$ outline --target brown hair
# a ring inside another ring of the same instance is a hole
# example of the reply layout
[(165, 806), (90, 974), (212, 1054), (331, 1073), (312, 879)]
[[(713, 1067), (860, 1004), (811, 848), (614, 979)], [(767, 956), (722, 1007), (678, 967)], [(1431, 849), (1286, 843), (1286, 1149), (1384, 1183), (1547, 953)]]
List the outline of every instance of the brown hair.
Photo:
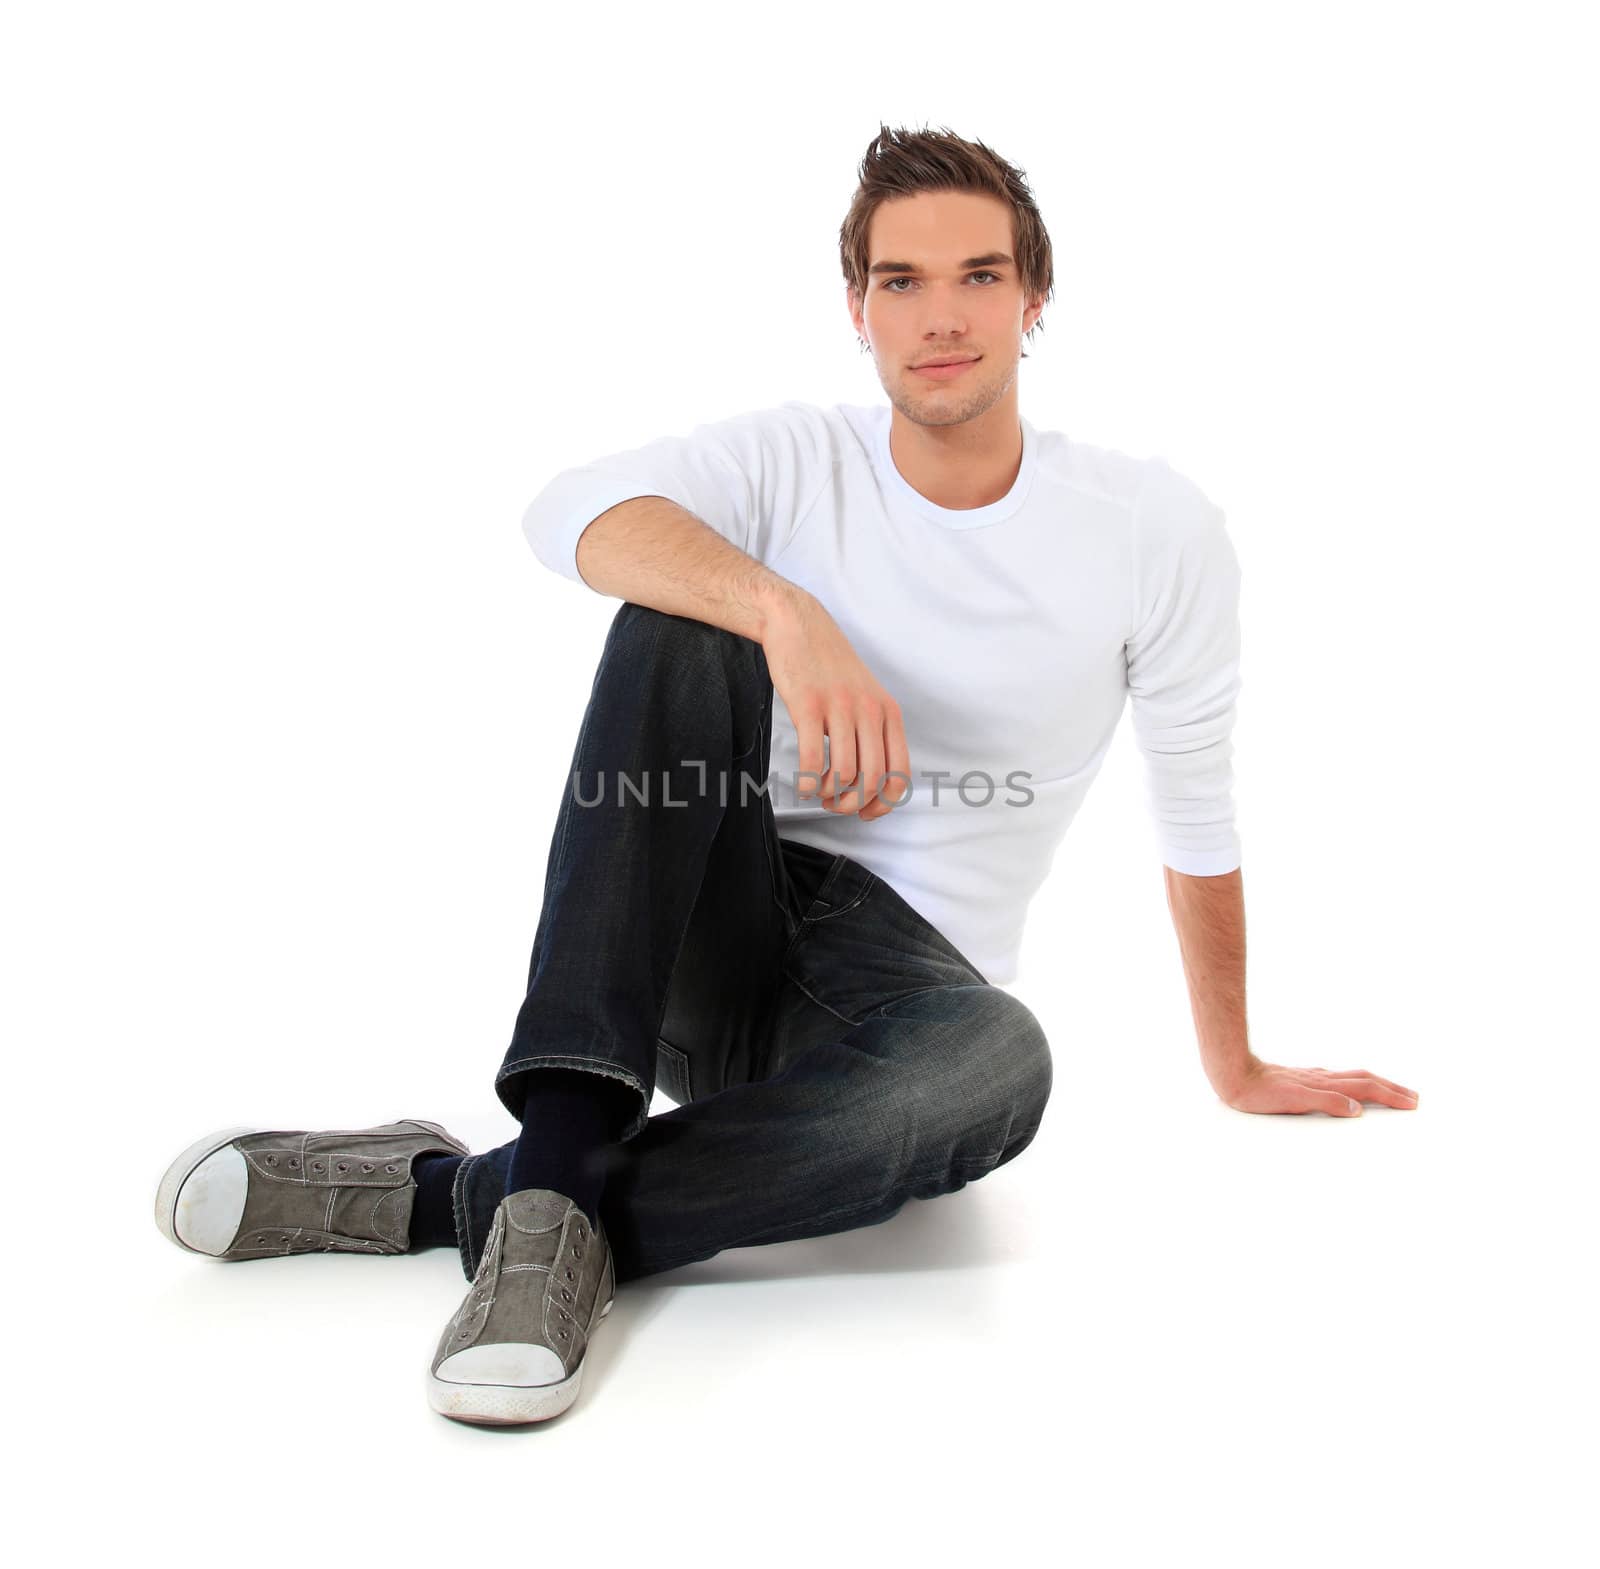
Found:
[[(880, 128), (862, 159), (858, 186), (840, 230), (840, 255), (846, 283), (862, 301), (867, 291), (869, 258), (867, 244), (871, 217), (881, 203), (923, 191), (968, 191), (996, 197), (1012, 210), (1013, 248), (1025, 301), (1030, 302), (1053, 295), (1053, 267), (1051, 242), (1022, 169), (1008, 162), (982, 143), (965, 140), (946, 127), (938, 131), (894, 129), (880, 122)], [(1042, 315), (1026, 336), (1042, 327)]]

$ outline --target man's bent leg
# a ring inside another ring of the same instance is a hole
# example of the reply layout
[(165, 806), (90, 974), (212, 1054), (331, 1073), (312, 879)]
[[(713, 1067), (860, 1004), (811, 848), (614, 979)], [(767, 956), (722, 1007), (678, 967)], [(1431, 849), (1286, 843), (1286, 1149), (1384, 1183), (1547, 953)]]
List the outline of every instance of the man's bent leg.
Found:
[(773, 689), (760, 644), (709, 624), (625, 602), (614, 618), (596, 674), (553, 837), (527, 995), (496, 1085), (503, 1102), (523, 1121), (523, 1133), (493, 1157), (438, 1163), (424, 1187), (444, 1200), (430, 1207), (429, 1241), (457, 1243), (469, 1278), (501, 1192), (475, 1222), (465, 1196), (470, 1187), (482, 1209), (492, 1180), (506, 1193), (529, 1187), (554, 1188), (591, 1213), (605, 1174), (595, 1157), (604, 1143), (642, 1128), (653, 1088), (657, 1049), (671, 1051), (669, 1092), (686, 1058), (657, 1034), (663, 1025), (681, 1040), (694, 1034), (698, 1078), (751, 1077), (769, 1058), (764, 1048), (782, 955), (799, 924), (798, 910), (836, 857), (800, 847), (785, 862), (767, 795)]
[(526, 995), (495, 1086), (502, 1103), (520, 1120), (531, 1071), (546, 1067), (587, 1070), (622, 1081), (635, 1100), (625, 1139), (644, 1129), (654, 1087), (658, 1032), (691, 915), (703, 897), (715, 904), (731, 1007), (739, 1007), (741, 987), (754, 999), (770, 993), (794, 920), (786, 907), (782, 864), (766, 796), (772, 687), (760, 644), (708, 624), (624, 602), (614, 620), (598, 665), (555, 827)]
[[(601, 1209), (619, 1283), (713, 1256), (727, 1248), (819, 1236), (889, 1220), (908, 1200), (950, 1193), (1020, 1154), (1037, 1132), (1052, 1083), (1051, 1054), (1042, 1030), (1030, 1011), (1010, 994), (985, 983), (916, 990), (854, 1024), (840, 1021), (771, 1078), (734, 1085), (650, 1119), (638, 1135), (603, 1152), (607, 1171)], [(513, 1146), (508, 1145), (465, 1162), (456, 1191), (456, 1215), (464, 1265), (475, 1271)]]

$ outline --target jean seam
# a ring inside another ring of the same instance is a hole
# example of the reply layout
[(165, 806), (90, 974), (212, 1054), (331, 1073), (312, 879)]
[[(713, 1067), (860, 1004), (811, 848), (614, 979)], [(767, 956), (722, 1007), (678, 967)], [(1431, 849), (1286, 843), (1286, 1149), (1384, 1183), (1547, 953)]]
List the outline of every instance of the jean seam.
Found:
[[(762, 814), (762, 850), (767, 864), (769, 897), (783, 924), (786, 943), (785, 954), (801, 928), (795, 913), (778, 895), (779, 867), (782, 861), (783, 842), (770, 806), (770, 797), (764, 797), (756, 809)], [(736, 763), (754, 753), (760, 755), (766, 737), (773, 689), (769, 677), (761, 715), (758, 720), (756, 740), (751, 747), (733, 759)]]
[[(549, 864), (551, 871), (556, 871), (562, 863), (573, 819), (572, 813), (575, 808), (575, 800), (564, 799), (560, 815), (557, 842), (552, 853)], [(584, 743), (590, 726), (593, 703), (585, 708), (574, 749), (574, 764), (583, 754)], [(575, 798), (577, 781), (574, 777), (575, 769), (568, 772), (566, 788)]]
[[(868, 873), (866, 882), (860, 892), (845, 905), (821, 915), (804, 914), (798, 922), (779, 962), (780, 971), (787, 972), (788, 965), (802, 938), (819, 923), (851, 911), (861, 904), (879, 883), (875, 874)], [(846, 858), (841, 851), (811, 899), (811, 908), (828, 892), (836, 880)]]
[(463, 1158), (457, 1170), (452, 1188), (452, 1206), (457, 1236), (458, 1249), (464, 1273), (469, 1281), (474, 1278), (475, 1269), (472, 1263), (471, 1216), (466, 1194), (468, 1171), (481, 1156), (469, 1155)]
[(863, 1019), (863, 1023), (881, 1017), (891, 1008), (898, 1006), (902, 1003), (930, 992), (968, 986), (973, 984), (990, 985), (987, 981), (974, 982), (952, 982), (947, 981), (934, 983), (899, 996), (883, 1004)]
[[(798, 944), (814, 923), (814, 918), (804, 911), (800, 911), (800, 917), (779, 961), (779, 972), (786, 973), (789, 962)], [(844, 855), (836, 852), (834, 858), (813, 895), (807, 910), (821, 900), (831, 887), (843, 865)]]
[(809, 930), (812, 924), (809, 918), (802, 916), (790, 937), (779, 962), (779, 972), (787, 975), (790, 961), (801, 939)]
[(848, 1026), (855, 1027), (860, 1021), (851, 1018), (818, 997), (806, 986), (804, 982), (786, 968), (783, 972), (786, 979), (806, 996), (812, 1003), (828, 1012)]
[[(752, 754), (757, 752), (761, 744), (765, 728), (763, 720), (758, 719), (755, 738), (749, 746), (740, 752), (730, 754), (730, 762), (738, 763), (750, 758)], [(741, 783), (740, 794), (742, 798), (743, 792)]]

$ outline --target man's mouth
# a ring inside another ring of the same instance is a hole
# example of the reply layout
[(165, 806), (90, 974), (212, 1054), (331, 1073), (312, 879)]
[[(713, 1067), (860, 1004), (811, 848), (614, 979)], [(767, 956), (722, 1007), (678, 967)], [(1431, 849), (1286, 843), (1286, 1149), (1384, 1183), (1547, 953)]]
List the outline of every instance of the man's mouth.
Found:
[(957, 376), (978, 360), (980, 356), (959, 359), (943, 358), (923, 362), (912, 367), (915, 373), (931, 379), (945, 380)]

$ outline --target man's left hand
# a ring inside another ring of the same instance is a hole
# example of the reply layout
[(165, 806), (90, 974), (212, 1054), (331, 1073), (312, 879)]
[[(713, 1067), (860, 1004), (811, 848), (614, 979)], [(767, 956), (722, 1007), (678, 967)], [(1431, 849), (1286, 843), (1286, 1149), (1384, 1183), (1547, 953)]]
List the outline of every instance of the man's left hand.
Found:
[(1232, 1108), (1246, 1112), (1300, 1114), (1319, 1111), (1336, 1116), (1360, 1116), (1365, 1100), (1400, 1109), (1414, 1109), (1419, 1102), (1415, 1092), (1364, 1070), (1331, 1071), (1320, 1068), (1292, 1068), (1268, 1063), (1252, 1056), (1237, 1069), (1212, 1075), (1212, 1083), (1220, 1098)]

